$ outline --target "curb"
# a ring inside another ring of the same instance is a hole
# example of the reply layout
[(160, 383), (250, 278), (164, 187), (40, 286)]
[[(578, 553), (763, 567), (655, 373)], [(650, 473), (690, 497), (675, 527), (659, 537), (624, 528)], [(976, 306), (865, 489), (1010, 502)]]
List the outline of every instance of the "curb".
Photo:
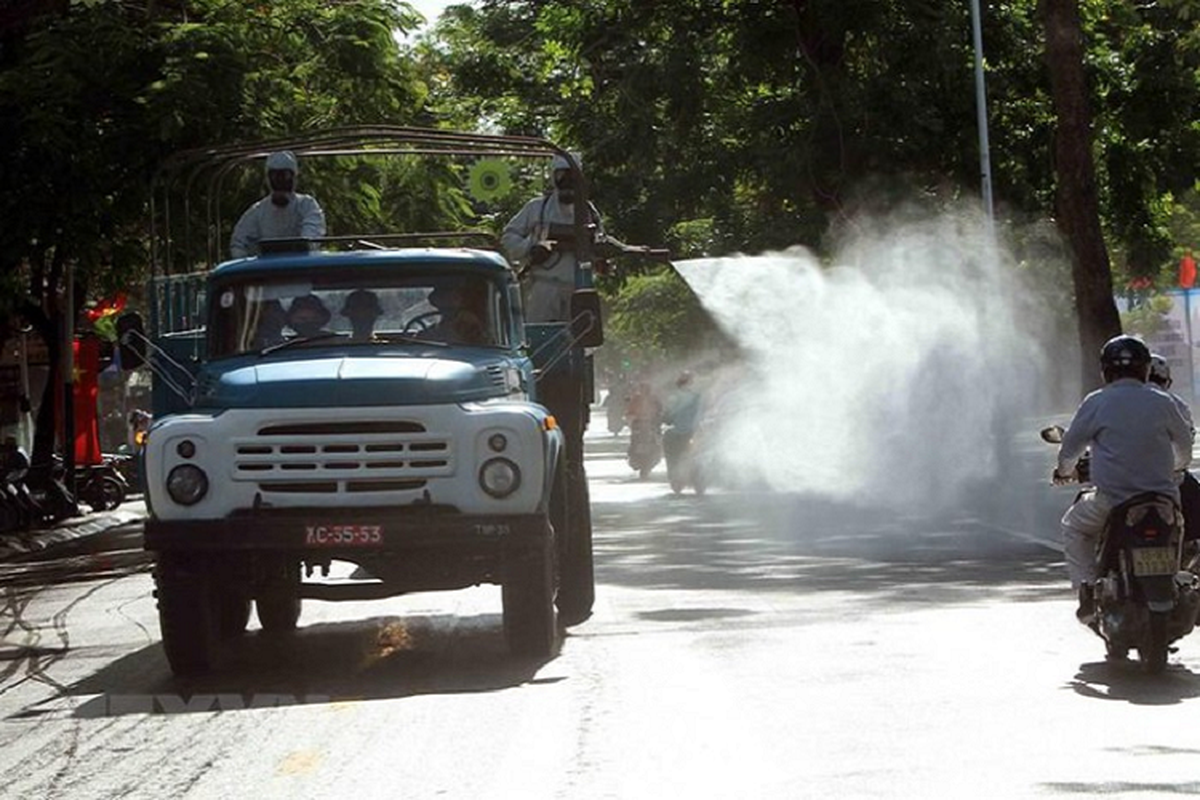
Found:
[(35, 530), (0, 536), (0, 561), (10, 560), (27, 554), (41, 552), (60, 544), (99, 534), (117, 527), (144, 520), (147, 514), (140, 499), (128, 501), (116, 510), (93, 513), (63, 521), (52, 528)]

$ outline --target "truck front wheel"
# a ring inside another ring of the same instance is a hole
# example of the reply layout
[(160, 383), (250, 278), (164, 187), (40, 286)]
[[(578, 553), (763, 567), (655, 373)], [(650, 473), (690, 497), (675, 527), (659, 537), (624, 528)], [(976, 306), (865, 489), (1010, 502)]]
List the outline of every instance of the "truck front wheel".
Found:
[(163, 646), (172, 672), (179, 676), (191, 676), (206, 673), (214, 667), (218, 642), (218, 623), (209, 564), (203, 559), (188, 560), (161, 554), (153, 572)]
[(511, 651), (517, 656), (546, 657), (552, 655), (557, 641), (557, 625), (554, 600), (555, 577), (552, 544), (548, 539), (529, 550), (511, 557), (506, 565), (502, 589), (503, 619), (505, 636)]

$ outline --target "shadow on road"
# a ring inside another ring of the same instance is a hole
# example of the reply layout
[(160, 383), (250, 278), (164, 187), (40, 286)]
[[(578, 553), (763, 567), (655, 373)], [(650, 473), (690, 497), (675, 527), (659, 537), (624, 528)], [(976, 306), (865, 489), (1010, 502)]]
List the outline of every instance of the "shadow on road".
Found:
[(66, 687), (58, 697), (15, 715), (26, 718), (61, 710), (63, 698), (78, 698), (73, 715), (80, 718), (110, 717), (131, 714), (167, 714), (256, 709), (303, 704), (327, 704), (353, 700), (392, 699), (425, 695), (487, 692), (536, 683), (535, 675), (550, 659), (515, 658), (507, 652), (499, 614), (470, 617), (381, 617), (342, 623), (323, 623), (301, 628), (292, 636), (271, 636), (255, 630), (229, 646), (217, 673), (194, 679), (172, 678), (160, 644), (152, 644), (113, 662), (83, 680)]
[(1200, 676), (1179, 664), (1169, 664), (1165, 673), (1158, 675), (1147, 674), (1140, 662), (1133, 660), (1116, 660), (1086, 663), (1082, 664), (1073, 680), (1066, 686), (1083, 697), (1149, 706), (1174, 705), (1200, 696)]
[(0, 586), (17, 591), (22, 591), (78, 582), (118, 578), (138, 572), (147, 572), (151, 569), (152, 557), (142, 547), (142, 522), (138, 520), (109, 530), (94, 536), (88, 536), (60, 543), (46, 550), (28, 553), (0, 562)]
[(1001, 593), (1012, 600), (1038, 600), (1066, 593), (1060, 553), (998, 530), (982, 517), (966, 510), (927, 515), (863, 508), (812, 497), (773, 493), (728, 492), (704, 496), (666, 494), (634, 503), (593, 503), (598, 581), (642, 588), (798, 592), (839, 591), (871, 594), (863, 601), (877, 605), (954, 603), (980, 599), (980, 592)]
[[(1031, 434), (1017, 441), (997, 468), (1000, 477), (967, 486), (961, 496), (943, 498), (941, 509), (891, 509), (887, 497), (861, 497), (852, 502), (814, 495), (756, 490), (752, 483), (731, 481), (737, 475), (714, 478), (717, 489), (704, 496), (671, 494), (662, 466), (645, 482), (622, 463), (628, 436), (591, 435), (588, 440), (588, 471), (593, 486), (618, 490), (605, 493), (593, 489), (592, 515), (596, 531), (595, 549), (598, 581), (605, 583), (655, 589), (858, 593), (857, 601), (874, 606), (939, 605), (983, 599), (1036, 600), (1069, 596), (1061, 553), (1056, 547), (1059, 516), (1071, 500), (1073, 490), (1051, 488), (1046, 479), (1053, 452)], [(895, 474), (896, 487), (922, 478), (916, 465), (914, 474)], [(633, 501), (624, 501), (622, 485), (641, 485)], [(763, 470), (771, 469), (771, 453), (762, 453)]]

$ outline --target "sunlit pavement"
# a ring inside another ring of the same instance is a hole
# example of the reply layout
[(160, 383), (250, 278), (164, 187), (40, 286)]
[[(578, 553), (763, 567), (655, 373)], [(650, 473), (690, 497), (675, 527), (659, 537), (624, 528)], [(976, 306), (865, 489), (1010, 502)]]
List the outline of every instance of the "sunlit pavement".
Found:
[[(283, 641), (262, 634), (254, 620), (218, 674), (191, 680), (172, 679), (162, 653), (149, 575), (115, 569), (2, 587), (10, 624), (0, 654), (0, 761), (8, 779), (3, 795), (15, 797), (226, 797), (671, 798), (1015, 797), (1196, 792), (1194, 760), (1200, 741), (1191, 702), (1200, 697), (1200, 647), (1186, 640), (1163, 679), (1148, 682), (1133, 663), (1107, 664), (1099, 640), (1075, 623), (1060, 560), (1054, 550), (988, 526), (998, 520), (1027, 533), (1070, 501), (1044, 484), (1049, 448), (1021, 440), (1017, 488), (936, 513), (896, 512), (792, 494), (717, 487), (706, 497), (670, 492), (662, 465), (643, 481), (623, 461), (628, 439), (594, 425), (587, 439), (596, 538), (597, 601), (593, 618), (568, 630), (560, 651), (548, 659), (515, 659), (505, 649), (497, 586), (359, 602), (306, 602), (299, 632)], [(136, 547), (136, 534), (117, 528), (119, 546)], [(108, 552), (91, 554), (98, 570)]]

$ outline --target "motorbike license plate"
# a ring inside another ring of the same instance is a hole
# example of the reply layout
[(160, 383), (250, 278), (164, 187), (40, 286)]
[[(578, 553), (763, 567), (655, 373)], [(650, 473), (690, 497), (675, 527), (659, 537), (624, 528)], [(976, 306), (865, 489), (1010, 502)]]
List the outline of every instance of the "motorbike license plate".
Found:
[(305, 526), (305, 545), (320, 547), (370, 547), (382, 545), (384, 540), (384, 526), (361, 524), (332, 524), (330, 525), (313, 525)]
[(1157, 548), (1130, 548), (1133, 574), (1137, 576), (1168, 575), (1173, 575), (1177, 570), (1175, 555), (1175, 549), (1170, 547), (1161, 547)]

